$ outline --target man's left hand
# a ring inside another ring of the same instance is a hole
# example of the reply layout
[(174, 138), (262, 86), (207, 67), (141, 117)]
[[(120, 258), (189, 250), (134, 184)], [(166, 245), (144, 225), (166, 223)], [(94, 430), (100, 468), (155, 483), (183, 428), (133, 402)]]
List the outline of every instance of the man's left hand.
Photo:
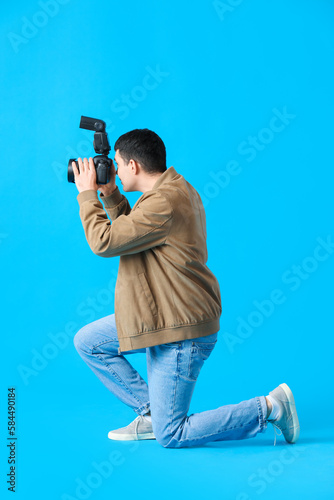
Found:
[(90, 156), (89, 163), (87, 158), (82, 159), (78, 157), (79, 170), (81, 171), (79, 172), (75, 162), (72, 162), (72, 166), (74, 174), (75, 184), (79, 192), (79, 193), (83, 191), (90, 190), (99, 190), (96, 181), (96, 171), (94, 163), (92, 158)]

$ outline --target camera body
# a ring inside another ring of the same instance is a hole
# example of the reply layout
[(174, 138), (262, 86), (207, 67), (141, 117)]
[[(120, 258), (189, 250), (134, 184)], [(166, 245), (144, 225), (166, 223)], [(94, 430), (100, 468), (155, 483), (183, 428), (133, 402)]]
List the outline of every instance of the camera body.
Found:
[[(95, 152), (99, 154), (93, 158), (94, 165), (96, 170), (96, 182), (98, 185), (107, 184), (110, 180), (112, 161), (108, 156), (111, 149), (106, 131), (106, 125), (104, 121), (84, 116), (81, 116), (80, 127), (81, 128), (95, 131), (93, 145)], [(75, 159), (70, 159), (68, 163), (68, 175), (67, 173), (68, 182), (74, 183), (75, 181), (74, 173), (72, 165), (73, 160), (80, 172), (78, 161)]]

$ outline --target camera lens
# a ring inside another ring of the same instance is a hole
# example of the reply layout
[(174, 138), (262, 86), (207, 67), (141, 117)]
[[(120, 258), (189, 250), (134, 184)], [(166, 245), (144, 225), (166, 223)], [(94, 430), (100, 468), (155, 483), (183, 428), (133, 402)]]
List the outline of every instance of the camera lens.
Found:
[(80, 171), (79, 168), (78, 162), (74, 159), (70, 159), (68, 163), (68, 173), (67, 178), (68, 176), (68, 182), (76, 183), (75, 182), (74, 173), (72, 165), (73, 160), (76, 164), (78, 171)]

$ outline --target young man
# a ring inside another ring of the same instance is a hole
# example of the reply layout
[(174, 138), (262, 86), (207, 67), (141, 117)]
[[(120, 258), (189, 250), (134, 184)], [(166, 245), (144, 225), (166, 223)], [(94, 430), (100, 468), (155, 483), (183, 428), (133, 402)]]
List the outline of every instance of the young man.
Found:
[[(222, 308), (218, 281), (207, 266), (206, 226), (205, 213), (199, 194), (172, 166), (167, 169), (165, 145), (158, 135), (147, 129), (136, 129), (121, 136), (114, 145), (117, 173), (113, 164), (111, 180), (108, 185), (97, 185), (95, 168), (92, 159), (78, 159), (79, 171), (73, 163), (81, 219), (89, 246), (96, 255), (103, 257), (120, 256), (118, 275), (115, 292), (115, 313), (86, 325), (75, 336), (74, 343), (78, 353), (110, 391), (118, 398), (133, 409), (137, 416), (128, 426), (109, 432), (109, 439), (122, 440), (155, 439), (163, 446), (177, 448), (199, 445), (212, 441), (250, 438), (266, 430), (268, 421), (281, 430), (287, 442), (295, 443), (299, 435), (299, 424), (292, 392), (286, 384), (281, 384), (266, 397), (262, 396), (200, 413), (188, 414), (191, 399), (200, 370), (215, 346)], [(139, 352), (146, 353), (148, 384), (131, 365), (125, 355)], [(128, 201), (115, 184), (116, 172), (125, 192), (139, 191), (143, 193), (131, 209)], [(99, 189), (104, 208), (96, 194)]]

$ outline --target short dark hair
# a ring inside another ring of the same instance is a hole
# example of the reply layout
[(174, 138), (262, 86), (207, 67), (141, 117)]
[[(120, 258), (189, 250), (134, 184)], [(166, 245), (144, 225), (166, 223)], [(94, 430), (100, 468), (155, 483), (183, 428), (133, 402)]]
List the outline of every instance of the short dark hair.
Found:
[(166, 162), (166, 150), (165, 145), (161, 138), (154, 132), (146, 128), (144, 129), (135, 129), (120, 136), (115, 143), (114, 148), (115, 152), (118, 148), (121, 157), (127, 164), (132, 159), (140, 163), (144, 171), (150, 174), (153, 174), (159, 172), (163, 172), (167, 169)]

